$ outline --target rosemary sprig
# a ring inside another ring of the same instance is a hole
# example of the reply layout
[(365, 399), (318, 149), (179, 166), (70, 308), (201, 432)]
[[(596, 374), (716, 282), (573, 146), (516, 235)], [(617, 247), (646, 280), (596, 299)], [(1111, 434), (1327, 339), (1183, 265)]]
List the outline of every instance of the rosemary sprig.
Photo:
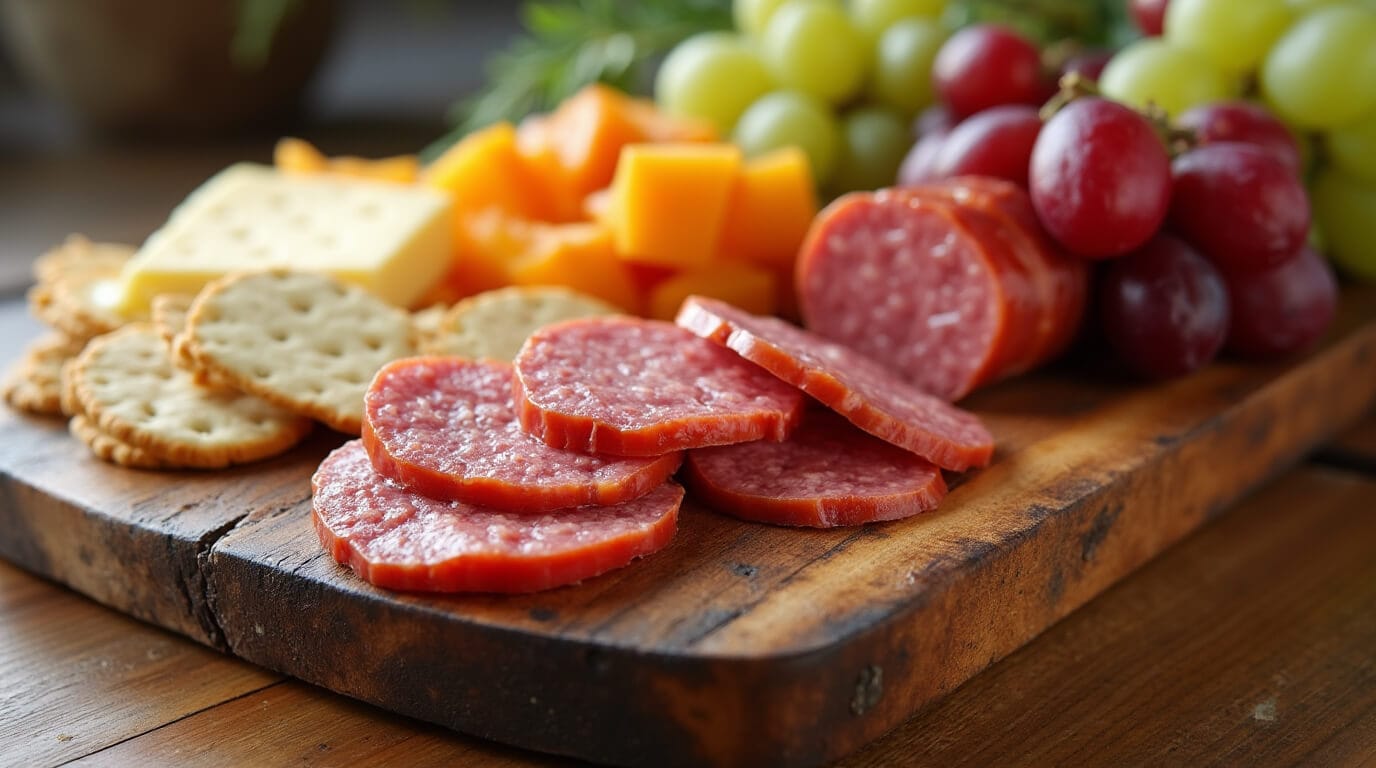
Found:
[(455, 105), (449, 115), (456, 128), (421, 153), (430, 158), (470, 131), (502, 120), (516, 120), (532, 112), (548, 110), (580, 88), (592, 82), (604, 82), (634, 93), (648, 92), (654, 64), (677, 43), (696, 33), (731, 28), (730, 0), (530, 0), (521, 7), (525, 32), (487, 62), (487, 88)]

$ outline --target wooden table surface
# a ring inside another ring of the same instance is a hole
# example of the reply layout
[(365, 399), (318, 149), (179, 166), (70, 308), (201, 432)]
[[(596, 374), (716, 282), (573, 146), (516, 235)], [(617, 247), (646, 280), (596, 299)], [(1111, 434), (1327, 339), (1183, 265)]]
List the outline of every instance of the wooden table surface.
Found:
[[(1376, 416), (1266, 486), (1029, 644), (842, 764), (848, 766), (933, 765), (1376, 765), (1376, 420)], [(395, 715), (259, 668), (131, 619), (0, 561), (0, 766), (107, 765), (233, 766), (315, 764), (517, 766), (566, 765), (568, 761), (480, 741)], [(24, 340), (39, 332), (18, 298), (35, 253), (74, 230), (135, 243), (195, 184), (232, 159), (266, 159), (272, 139), (261, 135), (211, 147), (163, 146), (121, 148), (29, 141), (0, 146), (0, 327), (0, 365), (13, 359)], [(418, 147), (438, 129), (423, 120), (403, 127), (336, 123), (303, 132), (333, 150), (381, 154)], [(436, 36), (441, 56), (455, 49)], [(45, 122), (29, 136), (49, 136)]]
[[(1210, 524), (1017, 652), (842, 764), (849, 766), (930, 765), (1376, 765), (1376, 507), (1376, 475), (1351, 468), (1375, 460), (1376, 416), (1322, 454), (1261, 488)], [(283, 765), (318, 764), (515, 766), (568, 764), (560, 759), (510, 749), (409, 720), (252, 666), (116, 613), (0, 561), (0, 765)]]

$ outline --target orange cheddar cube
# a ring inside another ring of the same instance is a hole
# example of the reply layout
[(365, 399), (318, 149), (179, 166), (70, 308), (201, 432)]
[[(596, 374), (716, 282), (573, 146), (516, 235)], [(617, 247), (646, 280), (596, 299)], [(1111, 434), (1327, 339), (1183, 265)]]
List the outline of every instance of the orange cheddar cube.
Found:
[(610, 187), (592, 192), (584, 197), (581, 204), (581, 211), (585, 219), (610, 226), (609, 217), (612, 199)]
[(279, 140), (274, 148), (273, 159), (274, 166), (280, 170), (293, 173), (321, 173), (326, 171), (329, 163), (328, 158), (313, 145), (305, 140), (288, 137)]
[(468, 215), (493, 207), (513, 217), (527, 219), (546, 219), (551, 213), (548, 198), (536, 174), (516, 150), (516, 130), (510, 123), (499, 123), (469, 134), (424, 168), (421, 174), (421, 182), (451, 192), (455, 202), (455, 220), (460, 222)]
[(732, 188), (719, 243), (720, 252), (729, 258), (782, 269), (791, 269), (811, 223), (818, 211), (818, 201), (814, 182), (805, 153), (797, 147), (785, 147), (746, 161)]
[(419, 159), (413, 155), (405, 155), (376, 159), (351, 156), (328, 157), (311, 144), (301, 139), (287, 137), (279, 140), (274, 149), (274, 166), (285, 172), (309, 174), (326, 173), (400, 183), (415, 183), (419, 174)]
[(541, 234), (541, 224), (510, 216), (496, 207), (463, 215), (456, 227), (456, 236), (453, 265), (445, 280), (465, 295), (504, 286), (510, 283), (510, 266), (517, 259), (530, 251)]
[(744, 263), (723, 262), (706, 267), (683, 271), (655, 285), (650, 291), (647, 302), (647, 313), (650, 317), (673, 321), (683, 300), (690, 295), (700, 295), (725, 301), (752, 313), (766, 315), (775, 313), (777, 306), (777, 276), (772, 270)]
[(346, 175), (404, 184), (416, 183), (420, 174), (420, 161), (415, 155), (402, 155), (384, 158), (371, 159), (349, 156), (342, 156), (329, 159), (328, 172)]
[(683, 116), (671, 116), (659, 110), (652, 101), (641, 99), (628, 99), (627, 111), (629, 119), (636, 125), (641, 141), (657, 143), (692, 142), (715, 142), (721, 140), (711, 121)]
[(522, 153), (545, 171), (547, 180), (553, 175), (556, 182), (562, 185), (567, 193), (579, 199), (591, 192), (606, 186), (612, 179), (622, 146), (642, 139), (639, 126), (628, 117), (627, 108), (630, 98), (605, 85), (594, 84), (584, 88), (560, 104), (556, 111), (524, 120), (520, 132), (520, 146)]
[(740, 150), (731, 144), (672, 143), (628, 145), (623, 151), (612, 186), (612, 198), (607, 217), (613, 231), (616, 250), (622, 258), (636, 262), (687, 268), (704, 266), (714, 259), (730, 193), (741, 164)]
[(508, 264), (510, 283), (518, 285), (561, 285), (600, 298), (629, 312), (635, 313), (640, 310), (639, 294), (626, 265), (617, 258), (612, 246), (611, 236), (605, 227), (594, 223), (573, 223), (554, 225), (539, 225), (525, 252)]

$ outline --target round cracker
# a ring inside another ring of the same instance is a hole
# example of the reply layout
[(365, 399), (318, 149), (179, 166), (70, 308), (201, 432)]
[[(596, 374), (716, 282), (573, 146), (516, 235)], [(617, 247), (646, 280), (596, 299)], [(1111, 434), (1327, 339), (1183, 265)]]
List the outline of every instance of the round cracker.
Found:
[(435, 304), (420, 310), (411, 311), (412, 336), (418, 348), (423, 351), (440, 332), (442, 322), (449, 309), (449, 305)]
[(68, 427), (71, 434), (88, 447), (96, 457), (108, 462), (131, 468), (156, 470), (175, 468), (150, 451), (129, 444), (102, 431), (83, 414), (77, 413), (69, 420)]
[(163, 342), (149, 323), (136, 323), (90, 341), (68, 372), (76, 406), (96, 428), (116, 439), (145, 450), (178, 467), (218, 468), (262, 459), (284, 452), (309, 433), (311, 422), (245, 393), (199, 387), (190, 374), (171, 366)]
[(195, 297), (184, 294), (158, 294), (152, 300), (150, 306), (151, 319), (155, 329), (159, 335), (169, 346), (173, 345), (175, 338), (185, 330), (188, 313)]
[(75, 339), (88, 340), (121, 327), (127, 320), (114, 309), (113, 296), (118, 292), (122, 262), (96, 259), (87, 261), (74, 260), (63, 263), (62, 267), (44, 271), (52, 274), (28, 290), (28, 301), (31, 313), (41, 321)]
[(276, 270), (230, 275), (207, 286), (193, 303), (188, 321), (186, 348), (198, 367), (239, 389), (296, 412), (316, 419), (338, 431), (356, 435), (361, 432), (364, 394), (375, 372), (389, 361), (415, 354), (409, 313), (390, 305), (361, 288), (322, 274)]
[(55, 416), (62, 414), (61, 397), (61, 371), (64, 363), (77, 355), (82, 350), (82, 343), (58, 332), (53, 332), (31, 341), (22, 356), (9, 371), (0, 387), (5, 401), (15, 408), (38, 415)]
[(137, 251), (133, 246), (111, 243), (96, 243), (79, 234), (72, 234), (60, 245), (39, 256), (33, 264), (33, 275), (38, 283), (51, 282), (67, 272), (78, 270), (94, 265), (112, 266), (119, 270)]
[(536, 330), (551, 323), (588, 316), (620, 314), (621, 310), (597, 298), (558, 286), (513, 286), (483, 292), (455, 304), (443, 317), (436, 332), (422, 337), (421, 351), (426, 354), (459, 356), (471, 359), (488, 359), (511, 363), (528, 336)]
[(232, 384), (218, 379), (208, 371), (200, 368), (188, 350), (186, 329), (188, 316), (195, 297), (182, 294), (159, 294), (151, 300), (151, 312), (153, 325), (167, 346), (170, 363), (191, 374), (198, 385), (209, 388), (236, 389)]

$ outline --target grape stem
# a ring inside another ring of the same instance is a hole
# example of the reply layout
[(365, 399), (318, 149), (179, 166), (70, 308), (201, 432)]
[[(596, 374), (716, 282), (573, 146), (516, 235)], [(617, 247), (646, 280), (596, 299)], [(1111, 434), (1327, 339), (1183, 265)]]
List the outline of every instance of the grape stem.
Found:
[[(1152, 126), (1173, 158), (1198, 146), (1199, 142), (1195, 130), (1173, 126), (1168, 115), (1159, 105), (1149, 101), (1144, 108), (1136, 109)], [(1058, 83), (1058, 92), (1039, 109), (1039, 117), (1045, 122), (1070, 103), (1080, 98), (1097, 97), (1101, 95), (1095, 82), (1075, 72), (1070, 72), (1061, 77)]]

